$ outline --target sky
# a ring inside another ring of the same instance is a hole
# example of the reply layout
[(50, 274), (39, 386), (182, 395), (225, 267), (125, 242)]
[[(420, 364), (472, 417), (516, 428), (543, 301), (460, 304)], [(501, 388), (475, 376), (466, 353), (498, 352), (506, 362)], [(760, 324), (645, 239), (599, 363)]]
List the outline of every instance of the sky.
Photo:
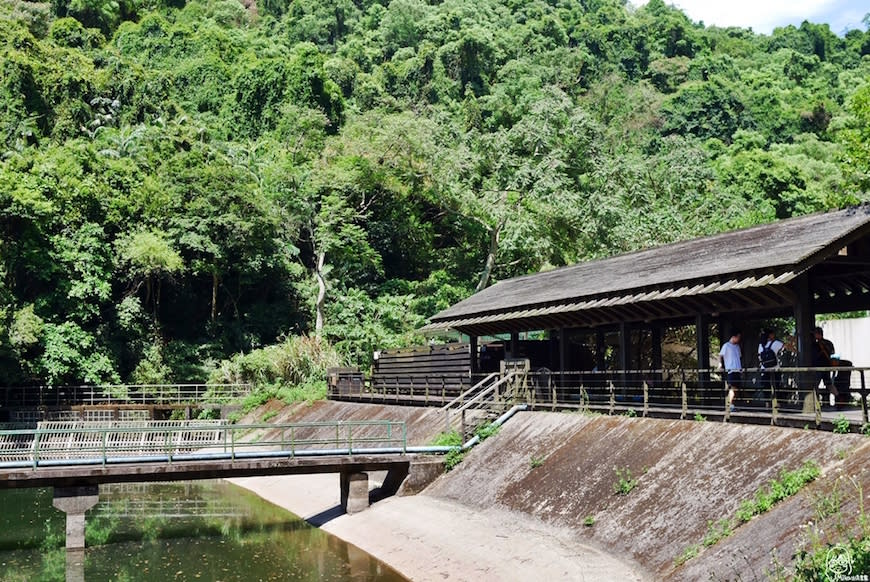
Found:
[[(714, 25), (722, 27), (733, 26), (749, 28), (758, 33), (770, 34), (774, 28), (791, 24), (799, 26), (802, 21), (807, 20), (816, 23), (828, 23), (833, 32), (841, 36), (849, 29), (855, 28), (865, 30), (862, 20), (866, 14), (870, 12), (870, 0), (669, 0), (665, 0), (665, 4), (672, 4), (680, 8), (694, 21), (702, 21), (706, 25)], [(632, 4), (639, 6), (645, 4), (647, 0), (631, 0)]]

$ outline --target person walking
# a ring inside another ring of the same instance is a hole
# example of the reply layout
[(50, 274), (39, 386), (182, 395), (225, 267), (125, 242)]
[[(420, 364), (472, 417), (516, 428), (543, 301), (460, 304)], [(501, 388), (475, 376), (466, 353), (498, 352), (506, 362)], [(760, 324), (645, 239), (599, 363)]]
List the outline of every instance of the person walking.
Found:
[(726, 380), (728, 387), (728, 392), (726, 404), (729, 406), (731, 411), (736, 410), (735, 403), (739, 391), (741, 386), (742, 362), (740, 343), (742, 338), (741, 330), (736, 329), (732, 331), (729, 341), (723, 344), (719, 352), (720, 368), (726, 372)]
[(763, 394), (772, 398), (778, 398), (774, 391), (778, 388), (778, 376), (775, 370), (780, 364), (779, 359), (779, 355), (784, 346), (784, 342), (776, 338), (776, 334), (774, 330), (770, 329), (765, 329), (762, 333), (759, 339), (758, 352), (758, 357), (759, 367), (761, 371), (760, 380), (760, 386), (762, 390), (767, 389)]

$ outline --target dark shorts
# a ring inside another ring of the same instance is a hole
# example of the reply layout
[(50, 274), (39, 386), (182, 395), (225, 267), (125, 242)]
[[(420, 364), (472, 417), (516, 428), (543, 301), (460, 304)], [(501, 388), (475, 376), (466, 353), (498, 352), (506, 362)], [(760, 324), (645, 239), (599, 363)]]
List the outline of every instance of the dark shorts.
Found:
[(739, 388), (741, 384), (742, 378), (742, 373), (733, 371), (727, 373), (727, 383), (731, 386), (735, 388)]

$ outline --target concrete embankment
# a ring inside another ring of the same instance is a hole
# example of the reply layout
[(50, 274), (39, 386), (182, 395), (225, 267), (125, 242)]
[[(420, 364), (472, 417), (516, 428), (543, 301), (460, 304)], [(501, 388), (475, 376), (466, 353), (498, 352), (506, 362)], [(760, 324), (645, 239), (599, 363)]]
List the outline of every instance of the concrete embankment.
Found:
[[(520, 412), (495, 435), (471, 451), (457, 468), (437, 480), (420, 496), (386, 500), (360, 514), (332, 519), (328, 513), (318, 516), (328, 529), (383, 560), (415, 580), (521, 579), (538, 566), (555, 579), (577, 578), (585, 572), (589, 579), (761, 579), (776, 563), (788, 565), (805, 540), (805, 524), (814, 518), (816, 501), (842, 485), (835, 484), (839, 476), (853, 477), (870, 492), (866, 467), (870, 461), (870, 441), (861, 435), (842, 435), (806, 430), (704, 422), (593, 416), (567, 413)], [(711, 521), (734, 517), (740, 504), (784, 470), (794, 470), (810, 459), (823, 468), (823, 476), (799, 494), (737, 528), (727, 537), (677, 568), (673, 563), (687, 547), (701, 543)], [(283, 421), (378, 418), (407, 420), (410, 442), (423, 445), (443, 428), (443, 419), (424, 409), (328, 402), (285, 411)], [(308, 501), (303, 503), (284, 493), (298, 486), (287, 480), (280, 483), (261, 481), (260, 493), (305, 517), (317, 516), (316, 506), (329, 507), (326, 490), (337, 492), (337, 486), (309, 485)], [(637, 482), (625, 495), (613, 492), (621, 476)], [(858, 509), (855, 500), (844, 496), (841, 514), (854, 515)], [(314, 489), (324, 496), (318, 503), (311, 502)]]

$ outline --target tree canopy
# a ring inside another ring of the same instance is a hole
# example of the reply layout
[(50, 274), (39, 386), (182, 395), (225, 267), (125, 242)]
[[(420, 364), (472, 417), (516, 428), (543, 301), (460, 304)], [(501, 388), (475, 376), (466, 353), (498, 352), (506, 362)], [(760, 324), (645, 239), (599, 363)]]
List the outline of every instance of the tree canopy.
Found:
[(7, 384), (202, 380), (221, 360), (299, 335), (319, 335), (334, 343), (347, 360), (365, 366), (372, 350), (419, 341), (414, 332), (432, 313), (500, 279), (700, 235), (842, 206), (867, 199), (870, 167), (870, 31), (852, 30), (840, 38), (825, 24), (807, 22), (762, 35), (747, 29), (706, 27), (660, 0), (635, 9), (623, 0), (173, 0), (53, 0), (51, 4), (0, 0), (0, 382)]

